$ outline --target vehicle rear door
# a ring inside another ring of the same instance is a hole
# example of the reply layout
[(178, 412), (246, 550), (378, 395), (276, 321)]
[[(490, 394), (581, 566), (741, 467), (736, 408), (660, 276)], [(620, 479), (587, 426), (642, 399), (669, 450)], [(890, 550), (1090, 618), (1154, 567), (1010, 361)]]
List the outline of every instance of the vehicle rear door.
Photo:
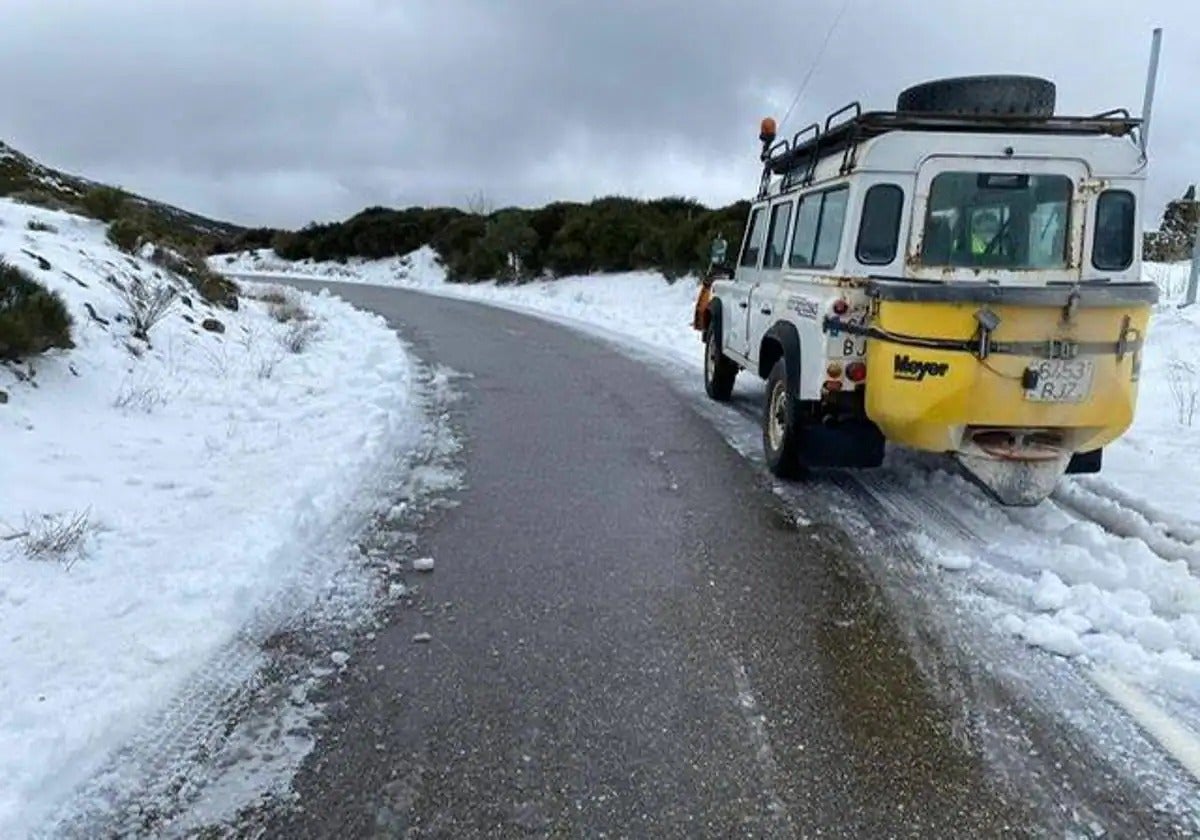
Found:
[(909, 277), (933, 280), (989, 281), (1004, 284), (1037, 284), (1079, 281), (1088, 196), (1093, 192), (1088, 165), (1079, 159), (934, 156), (924, 161), (918, 175), (906, 269)]

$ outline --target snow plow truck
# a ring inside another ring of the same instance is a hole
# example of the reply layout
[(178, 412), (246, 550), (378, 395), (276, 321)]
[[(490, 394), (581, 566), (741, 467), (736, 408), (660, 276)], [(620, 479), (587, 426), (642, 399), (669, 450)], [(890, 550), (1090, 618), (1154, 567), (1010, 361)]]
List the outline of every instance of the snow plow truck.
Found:
[(739, 250), (703, 282), (693, 319), (705, 344), (704, 385), (711, 399), (729, 400), (738, 372), (749, 371), (766, 381), (762, 436), (767, 465), (779, 477), (796, 477), (809, 467), (877, 467), (888, 444), (949, 455), (1003, 505), (1034, 505), (1050, 494), (1063, 474), (1099, 472), (1104, 448), (1124, 433), (1133, 421), (1147, 323), (1159, 289), (1141, 278), (1141, 208), (1146, 165), (1138, 120), (1122, 109), (1084, 117), (1055, 114), (1056, 88), (1051, 81), (1027, 76), (983, 76), (929, 81), (901, 92), (895, 111), (864, 111), (857, 101), (781, 140), (770, 117), (760, 129), (762, 173)]

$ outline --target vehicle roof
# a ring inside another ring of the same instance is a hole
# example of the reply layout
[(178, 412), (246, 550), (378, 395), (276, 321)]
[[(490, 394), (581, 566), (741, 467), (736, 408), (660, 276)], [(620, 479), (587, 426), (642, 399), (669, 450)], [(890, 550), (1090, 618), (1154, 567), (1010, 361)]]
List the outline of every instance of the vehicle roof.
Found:
[(831, 128), (832, 115), (824, 132), (815, 124), (778, 143), (766, 154), (759, 198), (795, 190), (807, 184), (847, 174), (872, 172), (915, 173), (931, 156), (950, 155), (993, 157), (1074, 159), (1084, 161), (1093, 177), (1141, 178), (1144, 160), (1132, 134), (1140, 122), (1121, 111), (1090, 117), (1039, 117), (1017, 116), (873, 113), (859, 114)]

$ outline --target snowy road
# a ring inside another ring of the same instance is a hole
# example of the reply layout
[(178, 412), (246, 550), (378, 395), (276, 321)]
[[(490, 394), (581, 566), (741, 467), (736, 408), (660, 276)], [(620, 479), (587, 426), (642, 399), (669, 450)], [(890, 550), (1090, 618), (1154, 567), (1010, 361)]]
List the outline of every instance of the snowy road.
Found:
[[(466, 443), (462, 504), (428, 525), (419, 540), (438, 566), (422, 587), (419, 609), (396, 609), (387, 628), (355, 649), (315, 751), (296, 781), (298, 808), (281, 806), (245, 815), (241, 829), (264, 828), (268, 836), (472, 836), (625, 834), (635, 836), (1000, 836), (1183, 836), (1187, 829), (1176, 806), (1191, 784), (1066, 660), (1033, 660), (1000, 644), (981, 659), (976, 616), (956, 617), (932, 606), (922, 582), (930, 573), (898, 536), (906, 518), (923, 517), (944, 539), (987, 540), (975, 527), (955, 527), (955, 512), (921, 498), (898, 510), (887, 469), (864, 481), (834, 474), (807, 485), (774, 485), (756, 463), (758, 385), (745, 383), (732, 410), (698, 400), (693, 368), (655, 362), (655, 370), (586, 337), (519, 315), (394, 290), (338, 285), (337, 294), (388, 317), (423, 356), (469, 374), (460, 420)], [(1074, 704), (1085, 738), (1048, 712)]]

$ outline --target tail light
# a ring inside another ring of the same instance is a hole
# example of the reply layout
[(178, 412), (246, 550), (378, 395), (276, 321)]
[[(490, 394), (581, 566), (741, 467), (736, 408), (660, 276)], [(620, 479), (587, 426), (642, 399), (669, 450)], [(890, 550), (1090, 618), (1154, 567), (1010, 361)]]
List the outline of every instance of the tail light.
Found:
[(860, 383), (865, 380), (867, 372), (866, 364), (862, 362), (851, 362), (846, 369), (846, 376), (851, 382)]
[(837, 299), (832, 305), (832, 309), (835, 314), (840, 316), (846, 314), (850, 309), (848, 302), (844, 299)]
[(840, 379), (843, 374), (843, 365), (839, 362), (830, 362), (827, 368), (827, 376), (831, 379)]
[(843, 383), (839, 380), (829, 380), (824, 383), (824, 389), (828, 392), (840, 392), (843, 387)]

